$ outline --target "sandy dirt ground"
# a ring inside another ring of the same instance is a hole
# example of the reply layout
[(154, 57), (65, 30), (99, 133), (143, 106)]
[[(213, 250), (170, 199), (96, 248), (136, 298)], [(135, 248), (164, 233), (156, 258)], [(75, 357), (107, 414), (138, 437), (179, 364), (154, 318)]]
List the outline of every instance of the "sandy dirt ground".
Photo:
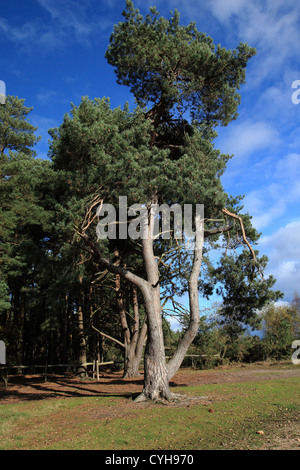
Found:
[[(6, 387), (4, 381), (0, 381), (0, 405), (16, 403), (27, 401), (46, 399), (97, 396), (130, 396), (130, 394), (137, 394), (142, 391), (143, 377), (131, 379), (122, 379), (122, 373), (107, 370), (102, 372), (98, 381), (90, 378), (84, 379), (71, 375), (60, 375), (52, 374), (47, 376), (47, 382), (43, 375), (10, 375)], [(300, 376), (300, 368), (256, 365), (248, 367), (225, 367), (207, 371), (181, 370), (174, 376), (171, 382), (171, 386), (176, 393), (176, 387), (183, 387), (193, 385), (197, 385), (244, 382), (249, 381), (272, 380)], [(272, 441), (272, 446), (266, 443), (265, 450), (300, 450), (300, 421), (289, 423), (274, 428), (274, 435)], [(146, 404), (143, 406), (152, 406)]]

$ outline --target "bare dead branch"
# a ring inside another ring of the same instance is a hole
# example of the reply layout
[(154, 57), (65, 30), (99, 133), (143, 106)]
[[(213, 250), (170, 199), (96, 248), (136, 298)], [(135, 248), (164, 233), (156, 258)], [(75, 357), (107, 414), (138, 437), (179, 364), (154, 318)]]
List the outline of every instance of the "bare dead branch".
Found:
[(92, 328), (102, 336), (114, 342), (123, 348), (125, 348), (125, 345), (115, 338), (112, 337), (104, 333), (99, 330), (93, 325), (91, 325)]
[(252, 255), (254, 263), (255, 261), (256, 263), (256, 257), (253, 249), (248, 241), (246, 237), (246, 235), (243, 222), (241, 217), (236, 214), (230, 212), (225, 208), (223, 208), (222, 211), (225, 214), (239, 221), (241, 227), (243, 239), (246, 244), (248, 247)]
[[(225, 208), (223, 208), (222, 211), (224, 214), (239, 221), (240, 227), (241, 227), (242, 235), (243, 239), (245, 243), (249, 249), (252, 255), (253, 262), (252, 275), (252, 281), (254, 278), (254, 273), (255, 269), (256, 259), (255, 253), (248, 240), (247, 239), (243, 222), (241, 217), (236, 214), (232, 213)], [(244, 246), (245, 246), (241, 241), (239, 242)]]

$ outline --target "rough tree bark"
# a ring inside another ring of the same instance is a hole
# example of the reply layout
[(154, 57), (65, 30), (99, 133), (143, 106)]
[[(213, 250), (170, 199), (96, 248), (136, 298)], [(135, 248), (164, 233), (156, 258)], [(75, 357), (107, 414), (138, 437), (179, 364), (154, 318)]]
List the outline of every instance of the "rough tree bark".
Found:
[(144, 222), (144, 237), (142, 240), (142, 251), (147, 277), (147, 293), (144, 297), (147, 315), (148, 335), (144, 359), (144, 385), (142, 394), (140, 399), (148, 399), (155, 400), (161, 398), (170, 399), (171, 395), (166, 364), (165, 351), (163, 337), (159, 275), (158, 266), (155, 257), (153, 247), (154, 217), (154, 207), (157, 201), (154, 196), (150, 202), (148, 219)]
[[(86, 363), (87, 359), (86, 354), (86, 344), (84, 328), (84, 315), (83, 310), (84, 300), (84, 295), (82, 287), (83, 280), (82, 276), (79, 276), (80, 292), (80, 298), (78, 304), (78, 331), (79, 343), (79, 347), (78, 364), (82, 364)], [(80, 375), (84, 374), (83, 369), (82, 371), (80, 367)]]

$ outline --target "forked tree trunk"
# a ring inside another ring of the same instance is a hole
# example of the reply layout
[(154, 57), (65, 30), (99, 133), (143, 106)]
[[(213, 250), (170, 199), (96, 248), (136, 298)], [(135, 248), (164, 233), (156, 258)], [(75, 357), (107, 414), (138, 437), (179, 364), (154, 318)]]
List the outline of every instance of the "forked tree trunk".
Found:
[(91, 327), (99, 334), (101, 338), (106, 338), (115, 343), (124, 350), (124, 363), (123, 378), (131, 378), (140, 376), (139, 368), (141, 361), (147, 333), (147, 326), (145, 318), (140, 328), (139, 309), (137, 295), (137, 288), (134, 284), (132, 287), (132, 298), (133, 302), (134, 322), (132, 327), (128, 326), (126, 311), (124, 306), (124, 302), (121, 290), (121, 279), (119, 274), (116, 274), (115, 279), (115, 285), (117, 309), (120, 319), (123, 335), (123, 342), (104, 333), (94, 326), (93, 321), (93, 307), (91, 303), (90, 304)]
[[(144, 323), (140, 332), (140, 323), (138, 302), (137, 289), (136, 285), (132, 286), (133, 319), (133, 324), (131, 328), (129, 326), (126, 313), (125, 304), (121, 287), (121, 276), (116, 273), (115, 282), (116, 299), (118, 312), (120, 319), (124, 341), (123, 345), (124, 353), (124, 365), (123, 378), (136, 377), (140, 375), (139, 370), (139, 366), (141, 361), (146, 334), (146, 326)], [(119, 259), (119, 251), (116, 247), (114, 253), (116, 259)]]
[(179, 368), (186, 352), (197, 332), (199, 320), (198, 287), (198, 280), (201, 266), (204, 234), (203, 225), (203, 218), (197, 216), (195, 221), (196, 225), (196, 238), (192, 271), (189, 282), (190, 318), (190, 324), (185, 334), (179, 343), (173, 357), (167, 365), (166, 361), (162, 326), (159, 272), (153, 249), (154, 210), (152, 212), (153, 200), (148, 218), (145, 222), (145, 228), (148, 232), (148, 236), (142, 240), (143, 255), (147, 276), (146, 280), (102, 257), (99, 247), (92, 242), (84, 232), (79, 232), (97, 262), (104, 268), (115, 274), (119, 274), (140, 289), (143, 295), (147, 318), (147, 342), (144, 359), (144, 382), (142, 394), (135, 401), (140, 401), (146, 399), (154, 400), (163, 399), (170, 400), (173, 396), (169, 387), (169, 381)]

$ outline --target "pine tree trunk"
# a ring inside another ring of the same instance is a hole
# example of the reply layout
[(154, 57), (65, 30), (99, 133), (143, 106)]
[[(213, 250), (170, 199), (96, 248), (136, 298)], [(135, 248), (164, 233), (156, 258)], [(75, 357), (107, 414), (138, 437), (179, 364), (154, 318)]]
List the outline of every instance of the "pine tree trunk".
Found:
[[(137, 400), (138, 401), (145, 399), (155, 400), (162, 399), (170, 400), (172, 396), (169, 387), (169, 381), (166, 363), (161, 317), (160, 298), (158, 303), (158, 292), (152, 292), (150, 288), (148, 293), (145, 297), (146, 301), (147, 320), (148, 328), (148, 335), (144, 358), (144, 382), (142, 394)], [(156, 286), (153, 290), (157, 290), (159, 286)]]
[(153, 238), (154, 218), (153, 205), (157, 202), (155, 196), (151, 200), (150, 216), (144, 228), (147, 233), (147, 237), (142, 240), (143, 252), (143, 257), (147, 274), (148, 287), (144, 292), (145, 305), (147, 314), (148, 336), (144, 359), (144, 385), (141, 398), (156, 400), (161, 398), (169, 400), (171, 396), (167, 371), (162, 326), (159, 275), (158, 267), (155, 258), (153, 248)]
[(172, 378), (179, 368), (189, 347), (193, 341), (198, 331), (199, 319), (199, 301), (198, 282), (202, 261), (204, 238), (204, 231), (203, 218), (198, 216), (195, 220), (197, 234), (195, 242), (194, 251), (192, 270), (188, 282), (189, 305), (190, 313), (189, 325), (183, 336), (180, 340), (178, 344), (175, 352), (167, 365), (169, 381)]
[(131, 344), (127, 344), (125, 345), (124, 358), (124, 365), (123, 378), (131, 378), (140, 376), (139, 371), (139, 365), (136, 360), (135, 353), (134, 349), (133, 349)]
[[(78, 319), (79, 341), (79, 354), (78, 361), (80, 365), (85, 363), (87, 362), (86, 349), (86, 343), (84, 331), (84, 314), (83, 316), (84, 295), (81, 286), (80, 293), (80, 300), (78, 306)], [(83, 279), (80, 275), (79, 280), (80, 285), (82, 285)], [(81, 372), (81, 375), (83, 375), (83, 372)]]
[(153, 334), (149, 334), (145, 352), (144, 369), (144, 380), (143, 395), (146, 399), (155, 400), (162, 399), (171, 400), (171, 393), (169, 387), (169, 382), (166, 364), (165, 353), (164, 346), (161, 341), (161, 333), (156, 329)]

